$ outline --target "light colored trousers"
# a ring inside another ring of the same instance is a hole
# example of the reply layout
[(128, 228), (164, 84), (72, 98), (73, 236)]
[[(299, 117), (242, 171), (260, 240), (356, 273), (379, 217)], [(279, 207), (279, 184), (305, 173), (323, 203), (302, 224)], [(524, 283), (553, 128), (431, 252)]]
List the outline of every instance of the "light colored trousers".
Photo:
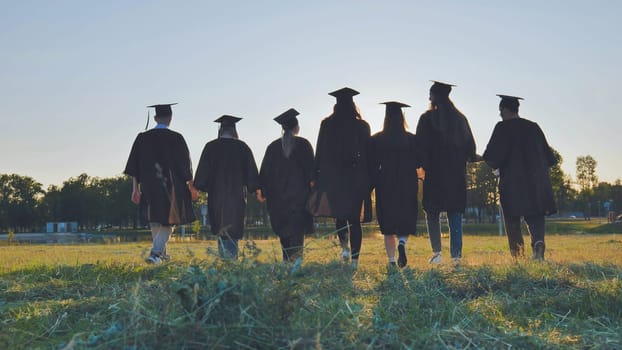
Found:
[(174, 230), (174, 226), (166, 226), (159, 223), (152, 222), (150, 225), (152, 237), (153, 245), (152, 244), (151, 254), (161, 257), (166, 255), (166, 245), (170, 237)]

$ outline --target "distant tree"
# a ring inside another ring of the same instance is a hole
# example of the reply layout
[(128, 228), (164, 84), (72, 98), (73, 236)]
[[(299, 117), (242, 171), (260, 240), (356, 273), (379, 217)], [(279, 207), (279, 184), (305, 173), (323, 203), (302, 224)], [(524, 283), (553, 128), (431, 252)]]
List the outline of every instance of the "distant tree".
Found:
[(563, 158), (557, 150), (551, 148), (557, 160), (557, 164), (552, 167), (550, 171), (550, 177), (553, 190), (554, 196), (559, 212), (562, 213), (566, 211), (572, 210), (573, 202), (576, 196), (576, 192), (572, 185), (572, 180), (569, 175), (565, 174), (562, 169), (561, 166), (563, 162)]
[(595, 159), (589, 155), (577, 157), (576, 166), (576, 173), (577, 182), (582, 192), (591, 190), (598, 182), (598, 178), (596, 174), (596, 169), (597, 163)]
[(44, 196), (41, 201), (39, 208), (40, 213), (42, 218), (46, 221), (55, 221), (59, 220), (61, 213), (61, 208), (62, 204), (60, 188), (55, 185), (50, 185), (46, 191)]
[(578, 156), (576, 162), (576, 179), (580, 189), (580, 194), (583, 200), (587, 221), (591, 218), (592, 212), (591, 203), (592, 189), (598, 184), (598, 178), (596, 174), (596, 167), (597, 163), (595, 159), (589, 155), (585, 156)]
[(42, 223), (42, 218), (38, 209), (38, 205), (44, 193), (41, 184), (30, 177), (13, 174), (2, 174), (0, 177), (0, 227), (5, 228), (12, 228), (14, 232), (21, 232), (35, 228)]
[(118, 226), (133, 226), (138, 218), (138, 207), (130, 201), (132, 189), (132, 178), (125, 176), (117, 176), (117, 177), (97, 179), (90, 184), (95, 188), (92, 190), (103, 204), (99, 209), (101, 213), (97, 216), (100, 224), (106, 224)]
[(101, 219), (101, 209), (104, 204), (101, 199), (96, 183), (98, 179), (89, 176), (84, 173), (78, 176), (70, 178), (64, 182), (60, 192), (61, 208), (59, 221), (77, 221), (81, 229), (94, 227)]
[(468, 207), (476, 209), (476, 221), (481, 222), (487, 219), (493, 221), (497, 212), (498, 198), (497, 186), (498, 182), (497, 178), (493, 173), (493, 169), (488, 166), (485, 162), (479, 162), (477, 163), (469, 163), (467, 167), (467, 203)]

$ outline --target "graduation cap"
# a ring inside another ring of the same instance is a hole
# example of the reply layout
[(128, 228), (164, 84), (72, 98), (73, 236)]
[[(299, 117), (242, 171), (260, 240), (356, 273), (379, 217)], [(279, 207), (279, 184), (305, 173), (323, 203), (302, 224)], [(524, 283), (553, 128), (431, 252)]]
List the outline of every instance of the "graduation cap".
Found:
[(329, 93), (329, 95), (334, 96), (337, 100), (337, 102), (346, 101), (352, 101), (352, 97), (357, 95), (360, 93), (359, 92), (355, 90), (348, 87), (343, 88)]
[(429, 80), (434, 83), (430, 89), (430, 91), (436, 95), (448, 97), (453, 87), (457, 86), (456, 85), (438, 81), (434, 80)]
[(172, 105), (176, 105), (178, 103), (171, 103), (169, 104), (159, 104), (148, 106), (146, 107), (151, 108), (155, 108), (156, 115), (155, 113), (154, 117), (168, 117), (172, 116), (172, 111), (171, 107)]
[(400, 102), (394, 101), (390, 101), (386, 102), (380, 103), (386, 105), (387, 109), (390, 108), (404, 108), (411, 107), (411, 106)]
[(411, 106), (400, 102), (392, 101), (387, 101), (389, 102), (384, 102), (379, 104), (383, 104), (387, 107), (385, 113), (388, 115), (402, 115), (402, 108), (412, 107)]
[(495, 95), (499, 97), (503, 100), (516, 100), (514, 101), (525, 100), (522, 97), (512, 96), (500, 94)]
[(499, 105), (500, 109), (505, 107), (514, 112), (518, 112), (518, 108), (520, 104), (519, 100), (523, 100), (523, 98), (515, 96), (511, 96), (507, 95), (497, 94), (497, 96), (501, 98), (500, 104)]
[(228, 115), (224, 115), (213, 121), (221, 124), (221, 127), (232, 126), (233, 126), (239, 121), (243, 119), (238, 117)]
[(298, 125), (298, 121), (296, 117), (300, 113), (293, 108), (290, 108), (290, 109), (281, 114), (275, 118), (274, 119), (275, 121), (281, 125), (285, 129), (290, 129)]

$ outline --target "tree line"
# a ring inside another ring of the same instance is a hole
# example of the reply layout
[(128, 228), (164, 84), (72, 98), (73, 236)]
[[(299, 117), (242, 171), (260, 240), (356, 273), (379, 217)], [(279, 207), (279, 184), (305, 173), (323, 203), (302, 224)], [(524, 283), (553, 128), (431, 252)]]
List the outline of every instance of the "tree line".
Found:
[[(15, 174), (0, 174), (0, 231), (26, 232), (43, 231), (46, 222), (77, 221), (81, 230), (94, 230), (107, 227), (138, 228), (146, 225), (141, 220), (139, 208), (129, 201), (133, 186), (131, 178), (124, 176), (105, 178), (92, 177), (86, 174), (70, 178), (60, 186), (52, 185), (46, 189), (32, 177)], [(616, 180), (614, 184), (599, 182), (596, 173), (597, 162), (590, 155), (578, 157), (576, 163), (577, 173), (575, 181), (560, 168), (563, 160), (560, 154), (554, 151), (560, 162), (551, 169), (551, 177), (554, 193), (560, 216), (565, 216), (580, 212), (588, 219), (597, 215), (605, 216), (608, 211), (618, 211), (622, 206), (622, 180)], [(467, 211), (464, 218), (476, 222), (494, 222), (498, 213), (498, 202), (497, 179), (485, 162), (469, 163), (467, 171)], [(266, 204), (258, 202), (254, 196), (248, 196), (248, 200), (246, 222), (251, 225), (269, 225)], [(201, 206), (207, 203), (204, 193), (194, 205), (196, 217), (201, 218)]]

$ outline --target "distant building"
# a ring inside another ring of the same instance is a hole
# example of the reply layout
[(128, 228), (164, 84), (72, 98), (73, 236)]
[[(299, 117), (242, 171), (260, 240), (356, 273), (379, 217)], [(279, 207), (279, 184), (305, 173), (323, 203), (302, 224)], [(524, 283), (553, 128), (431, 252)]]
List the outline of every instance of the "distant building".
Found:
[(78, 229), (78, 222), (73, 221), (71, 222), (47, 222), (46, 225), (46, 233), (77, 233)]

